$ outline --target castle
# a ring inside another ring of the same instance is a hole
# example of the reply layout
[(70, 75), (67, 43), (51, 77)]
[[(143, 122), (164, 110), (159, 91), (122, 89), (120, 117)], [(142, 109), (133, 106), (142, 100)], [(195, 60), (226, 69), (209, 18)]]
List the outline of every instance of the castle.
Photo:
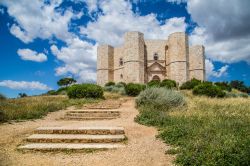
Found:
[(144, 34), (139, 32), (126, 32), (124, 39), (124, 45), (117, 47), (113, 47), (109, 45), (100, 45), (97, 49), (97, 84), (103, 86), (108, 82), (113, 81), (111, 82), (140, 83), (146, 83), (152, 80), (158, 80), (171, 79), (176, 81), (179, 85), (193, 78), (201, 80), (205, 80), (205, 64), (204, 47), (201, 45), (189, 46), (188, 37), (185, 33), (181, 32), (170, 34), (167, 40), (148, 40), (144, 39)]

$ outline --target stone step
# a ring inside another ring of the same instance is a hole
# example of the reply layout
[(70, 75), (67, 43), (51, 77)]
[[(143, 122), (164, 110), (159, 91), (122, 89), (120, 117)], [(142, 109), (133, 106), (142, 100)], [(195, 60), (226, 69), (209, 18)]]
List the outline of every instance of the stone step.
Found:
[(124, 129), (123, 127), (101, 127), (95, 126), (97, 127), (92, 126), (94, 127), (40, 127), (36, 129), (34, 133), (39, 134), (83, 134), (88, 135), (86, 134), (93, 135), (118, 135), (125, 134)]
[(67, 116), (63, 116), (65, 117), (61, 119), (66, 120), (77, 120), (79, 121), (84, 120), (109, 120), (118, 118), (116, 117), (81, 117), (71, 116), (65, 115)]
[(125, 147), (125, 145), (121, 144), (103, 143), (93, 143), (89, 144), (81, 143), (82, 144), (76, 143), (30, 143), (32, 144), (28, 144), (21, 146), (18, 147), (19, 150), (24, 150), (22, 151), (31, 150), (46, 151), (71, 150), (75, 151), (80, 150), (99, 150), (112, 149)]
[(89, 135), (71, 134), (34, 134), (25, 139), (29, 142), (40, 143), (111, 143), (120, 142), (125, 140), (125, 136), (123, 135)]
[(118, 117), (121, 115), (119, 114), (109, 114), (103, 113), (105, 114), (101, 113), (66, 113), (65, 117), (66, 116), (77, 117)]
[(117, 111), (106, 111), (102, 110), (94, 111), (89, 111), (77, 110), (73, 110), (71, 111), (66, 112), (69, 113), (80, 113), (78, 114), (83, 113), (108, 113), (106, 114), (118, 113), (118, 114), (121, 112)]

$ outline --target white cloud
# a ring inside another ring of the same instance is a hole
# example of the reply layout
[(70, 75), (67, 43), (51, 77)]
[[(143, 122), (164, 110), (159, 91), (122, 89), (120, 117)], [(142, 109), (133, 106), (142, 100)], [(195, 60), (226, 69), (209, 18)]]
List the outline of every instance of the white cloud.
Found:
[(125, 32), (130, 31), (138, 31), (143, 32), (146, 38), (156, 39), (157, 38), (163, 39), (167, 39), (168, 35), (174, 32), (180, 31), (184, 32), (187, 26), (185, 22), (185, 17), (178, 18), (174, 17), (175, 18), (166, 19), (163, 24), (158, 21), (155, 14), (149, 14), (144, 16), (140, 16), (136, 14), (132, 11), (132, 6), (129, 1), (120, 0), (112, 1), (108, 0), (100, 1), (99, 7), (102, 11), (102, 14), (100, 14), (96, 21), (88, 23), (86, 27), (81, 27), (81, 33), (92, 39), (96, 40), (100, 44), (110, 44), (115, 46), (122, 44), (123, 40), (123, 36)]
[(205, 45), (207, 57), (213, 60), (228, 63), (233, 63), (241, 61), (247, 61), (250, 65), (250, 26), (250, 22), (245, 19), (250, 17), (250, 12), (249, 8), (250, 2), (249, 0), (243, 0), (239, 1), (233, 0), (219, 0), (221, 1), (213, 0), (208, 1), (200, 0), (187, 1), (187, 9), (191, 16), (194, 21), (198, 23), (199, 27), (195, 28), (194, 32), (193, 32), (191, 37), (191, 41), (196, 44), (201, 41)]
[(18, 81), (6, 80), (2, 80), (4, 81), (0, 81), (0, 86), (5, 87), (7, 87), (11, 89), (22, 90), (49, 90), (52, 88), (50, 88), (46, 85), (37, 81), (33, 81), (29, 82), (25, 81)]
[(17, 54), (18, 52), (18, 54), (21, 58), (22, 60), (26, 60), (38, 62), (42, 62), (47, 61), (47, 57), (46, 55), (42, 53), (38, 53), (35, 51), (28, 49), (18, 49)]
[(185, 3), (188, 1), (186, 0), (166, 0), (167, 2), (174, 3), (178, 4)]
[(228, 65), (223, 66), (219, 69), (216, 71), (214, 65), (211, 60), (207, 59), (205, 60), (206, 68), (206, 74), (207, 78), (213, 77), (217, 77), (218, 78), (222, 76), (225, 76), (227, 73), (227, 71), (229, 67)]
[(56, 45), (52, 45), (51, 48), (52, 53), (56, 56), (58, 60), (64, 62), (64, 65), (56, 68), (56, 75), (65, 75), (70, 73), (77, 77), (79, 82), (90, 81), (95, 81), (96, 78), (92, 76), (95, 74), (96, 70), (95, 68), (96, 64), (96, 49), (97, 45), (92, 45), (92, 44), (85, 41), (79, 39), (79, 38), (75, 38), (69, 41), (67, 47), (62, 47), (60, 50)]
[(43, 1), (37, 1), (37, 0), (30, 2), (30, 0), (21, 0), (23, 1), (15, 0), (10, 1), (8, 0), (4, 0), (0, 2), (1, 4), (7, 7), (7, 11), (9, 15), (15, 18), (16, 23), (12, 24), (10, 28), (10, 32), (15, 36), (21, 40), (26, 43), (32, 42), (35, 38), (48, 39), (52, 38), (54, 36), (59, 39), (65, 40), (73, 35), (69, 32), (69, 28), (68, 26), (71, 20), (79, 17), (79, 13), (75, 14), (69, 8), (64, 12), (62, 12), (56, 8), (61, 4), (62, 0), (54, 0), (47, 4)]

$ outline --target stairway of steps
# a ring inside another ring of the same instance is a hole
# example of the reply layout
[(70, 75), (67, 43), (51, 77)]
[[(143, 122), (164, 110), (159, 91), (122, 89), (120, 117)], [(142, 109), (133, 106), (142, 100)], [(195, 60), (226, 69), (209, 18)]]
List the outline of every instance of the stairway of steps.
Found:
[(67, 120), (105, 120), (118, 118), (120, 117), (120, 113), (119, 111), (101, 110), (96, 111), (96, 110), (74, 110), (66, 112), (66, 113), (62, 119)]
[(126, 139), (125, 133), (123, 127), (80, 127), (76, 128), (64, 127), (40, 127), (35, 130), (33, 135), (30, 136), (25, 139), (25, 144), (18, 147), (19, 150), (27, 151), (28, 150), (50, 151), (61, 150), (95, 150), (112, 149), (117, 148), (124, 147), (124, 142)]

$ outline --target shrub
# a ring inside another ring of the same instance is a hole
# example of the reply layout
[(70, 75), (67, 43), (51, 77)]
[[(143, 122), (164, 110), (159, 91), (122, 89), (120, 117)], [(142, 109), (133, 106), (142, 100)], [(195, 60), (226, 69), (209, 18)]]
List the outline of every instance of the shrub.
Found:
[(146, 88), (146, 86), (142, 84), (130, 83), (126, 85), (125, 90), (126, 94), (129, 96), (135, 96), (140, 95), (138, 94)]
[(104, 91), (113, 92), (114, 93), (118, 93), (122, 95), (123, 95), (127, 94), (125, 92), (125, 87), (121, 86), (120, 86), (114, 85), (116, 86), (106, 86), (104, 87)]
[(202, 84), (195, 86), (193, 90), (193, 94), (196, 95), (204, 95), (210, 97), (225, 97), (226, 93), (217, 86), (209, 83), (202, 83)]
[(167, 110), (173, 107), (181, 106), (185, 104), (185, 100), (183, 95), (180, 93), (176, 91), (163, 88), (147, 88), (146, 90), (142, 91), (136, 100), (136, 106), (139, 107), (147, 105), (149, 105), (157, 109), (162, 110)]
[(47, 93), (47, 95), (57, 95), (57, 92), (54, 90), (49, 90)]
[(223, 90), (230, 92), (232, 91), (232, 89), (231, 85), (227, 82), (216, 82), (215, 85), (219, 87)]
[(70, 87), (62, 87), (58, 89), (55, 94), (58, 95), (66, 95), (69, 88)]
[(115, 86), (118, 87), (125, 87), (126, 85), (126, 83), (122, 82), (117, 83)]
[(68, 91), (67, 95), (68, 93), (69, 98), (103, 98), (103, 91), (102, 87), (99, 86), (94, 84), (76, 84), (78, 85), (73, 85), (70, 87), (69, 87)]
[(242, 93), (238, 94), (239, 97), (248, 98), (248, 94), (244, 93)]
[(146, 86), (151, 87), (160, 87), (161, 82), (158, 80), (152, 80), (146, 84), (148, 85)]
[(0, 100), (6, 100), (7, 99), (4, 95), (0, 93)]
[(164, 87), (170, 89), (177, 87), (176, 81), (168, 79), (163, 80), (160, 84), (160, 87)]
[(188, 89), (188, 90), (192, 89), (196, 86), (202, 83), (201, 82), (201, 81), (194, 78), (192, 79), (191, 80), (186, 82), (181, 85), (180, 89), (184, 90), (182, 89)]
[(107, 86), (111, 86), (115, 85), (115, 83), (111, 81), (109, 82), (108, 82), (104, 85)]

